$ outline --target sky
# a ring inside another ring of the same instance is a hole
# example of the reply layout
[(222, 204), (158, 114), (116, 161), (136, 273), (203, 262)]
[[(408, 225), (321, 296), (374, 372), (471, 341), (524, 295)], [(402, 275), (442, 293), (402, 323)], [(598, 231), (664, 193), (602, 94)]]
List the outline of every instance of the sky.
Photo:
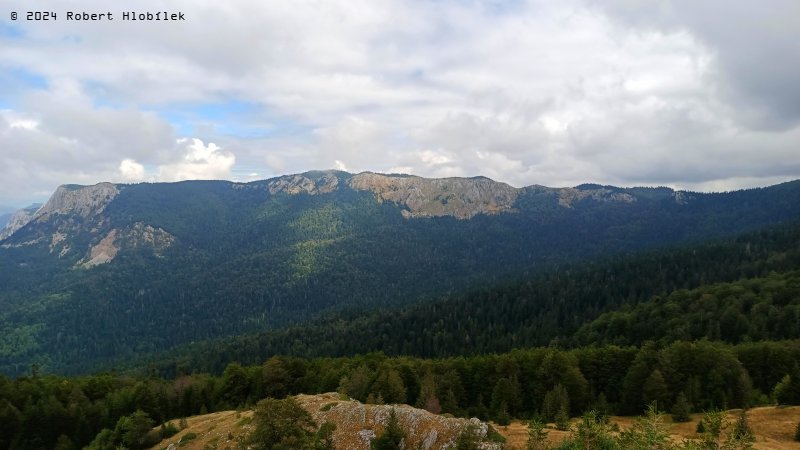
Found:
[[(800, 1), (784, 0), (753, 2), (669, 0), (295, 0), (291, 1), (205, 0), (1, 0), (0, 5), (0, 211), (46, 200), (58, 185), (208, 179), (247, 181), (316, 169), (408, 173), (428, 177), (485, 176), (514, 185), (573, 186), (587, 181), (622, 186), (646, 185), (703, 191), (720, 191), (770, 185), (800, 177)], [(124, 11), (184, 13), (184, 21), (123, 21)], [(67, 21), (69, 13), (111, 13), (114, 21)], [(54, 12), (56, 20), (27, 21), (27, 12)]]

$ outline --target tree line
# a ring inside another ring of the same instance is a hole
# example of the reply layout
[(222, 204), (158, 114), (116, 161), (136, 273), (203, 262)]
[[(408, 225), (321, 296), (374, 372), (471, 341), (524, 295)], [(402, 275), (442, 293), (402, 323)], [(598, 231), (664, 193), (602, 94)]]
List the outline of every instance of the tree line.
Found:
[(155, 425), (169, 420), (207, 412), (252, 406), (265, 397), (280, 398), (293, 394), (337, 391), (366, 403), (407, 403), (433, 412), (497, 420), (500, 424), (513, 418), (541, 418), (554, 421), (559, 415), (573, 417), (591, 409), (603, 414), (639, 414), (653, 401), (666, 411), (685, 403), (691, 411), (744, 407), (765, 404), (800, 404), (800, 341), (764, 342), (734, 345), (699, 340), (662, 345), (651, 341), (639, 347), (600, 346), (575, 349), (537, 348), (500, 354), (438, 359), (391, 357), (379, 353), (343, 358), (318, 358), (274, 357), (258, 365), (229, 364), (221, 375), (184, 374), (168, 379), (151, 375), (139, 377), (109, 373), (78, 377), (65, 377), (39, 374), (34, 366), (32, 373), (15, 379), (0, 377), (0, 448), (27, 449), (77, 448), (90, 444), (105, 428), (105, 437), (114, 437), (114, 430), (126, 430), (149, 419)]

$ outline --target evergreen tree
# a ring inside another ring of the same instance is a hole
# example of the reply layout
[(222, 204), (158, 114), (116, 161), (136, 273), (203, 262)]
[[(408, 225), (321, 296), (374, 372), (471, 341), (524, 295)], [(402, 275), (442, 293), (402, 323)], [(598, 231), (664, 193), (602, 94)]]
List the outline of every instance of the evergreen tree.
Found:
[(717, 410), (713, 410), (705, 413), (702, 420), (703, 428), (703, 433), (701, 437), (702, 447), (708, 449), (720, 449), (722, 445), (721, 439), (723, 430), (729, 425), (725, 417), (725, 412)]
[(290, 375), (284, 366), (283, 362), (278, 357), (273, 357), (266, 361), (263, 366), (261, 372), (263, 387), (263, 392), (264, 396), (275, 398), (282, 398), (289, 393), (289, 389)]
[(442, 410), (439, 400), (436, 394), (437, 386), (432, 372), (428, 371), (423, 378), (421, 385), (416, 407), (424, 409), (434, 414), (439, 414)]
[(667, 450), (672, 448), (668, 431), (663, 419), (663, 415), (657, 409), (655, 404), (650, 404), (646, 412), (645, 416), (638, 418), (630, 428), (622, 432), (619, 437), (619, 441), (622, 448), (629, 449)]
[(314, 442), (312, 430), (315, 426), (313, 419), (293, 398), (289, 397), (281, 400), (270, 398), (258, 402), (254, 410), (253, 421), (254, 429), (247, 441), (250, 448), (261, 450), (313, 450)]
[(316, 441), (315, 450), (335, 450), (335, 446), (333, 436), (333, 434), (336, 428), (336, 424), (331, 422), (324, 422), (316, 434)]
[(730, 435), (729, 440), (732, 444), (740, 448), (749, 448), (755, 440), (754, 433), (750, 427), (747, 415), (747, 409), (742, 409)]
[(654, 369), (645, 381), (642, 391), (643, 400), (649, 405), (655, 402), (663, 408), (667, 405), (667, 400), (669, 393), (668, 387), (660, 370), (658, 369)]
[(519, 387), (516, 379), (500, 378), (495, 385), (492, 392), (491, 405), (492, 414), (497, 418), (506, 417), (510, 415), (514, 415), (516, 411), (515, 407), (519, 400)]
[(561, 384), (556, 384), (553, 389), (546, 393), (543, 402), (543, 412), (545, 420), (550, 421), (555, 421), (556, 415), (563, 412), (568, 417), (569, 414), (570, 400), (566, 390)]
[(371, 442), (371, 450), (402, 450), (401, 443), (405, 435), (405, 433), (400, 426), (397, 419), (396, 414), (394, 409), (391, 409), (389, 418), (386, 426), (382, 434)]
[(562, 406), (555, 415), (554, 420), (556, 429), (562, 431), (566, 431), (570, 429), (569, 421), (569, 417), (566, 407)]
[(672, 418), (674, 422), (686, 422), (690, 421), (691, 406), (688, 401), (685, 394), (682, 391), (678, 396), (672, 410)]
[(481, 450), (480, 441), (477, 433), (477, 429), (473, 424), (468, 424), (459, 434), (457, 438), (455, 450)]
[(528, 438), (526, 444), (525, 450), (546, 450), (550, 448), (547, 438), (548, 433), (545, 429), (545, 424), (541, 421), (537, 419), (532, 419), (528, 424)]
[(351, 372), (349, 376), (343, 377), (340, 383), (339, 391), (353, 398), (362, 402), (366, 402), (367, 398), (370, 393), (369, 389), (371, 383), (372, 373), (365, 364), (361, 364), (358, 368)]
[(71, 439), (67, 436), (62, 434), (59, 437), (53, 450), (73, 450), (76, 448), (74, 444)]
[(613, 441), (607, 426), (597, 414), (593, 411), (589, 411), (583, 415), (576, 428), (574, 438), (580, 445), (584, 449), (601, 449), (608, 448), (613, 446)]

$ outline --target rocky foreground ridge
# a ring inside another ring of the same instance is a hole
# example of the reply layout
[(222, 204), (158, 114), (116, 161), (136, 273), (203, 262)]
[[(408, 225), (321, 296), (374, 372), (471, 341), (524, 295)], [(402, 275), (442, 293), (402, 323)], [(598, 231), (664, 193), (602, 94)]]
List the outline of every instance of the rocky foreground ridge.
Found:
[[(470, 425), (481, 442), (481, 448), (485, 450), (499, 450), (501, 446), (488, 440), (489, 425), (475, 418), (469, 419), (446, 417), (406, 405), (381, 405), (363, 404), (355, 400), (342, 400), (337, 392), (314, 395), (299, 395), (294, 398), (312, 417), (318, 426), (326, 422), (331, 422), (337, 425), (332, 438), (337, 450), (369, 450), (371, 441), (383, 432), (388, 422), (391, 411), (394, 411), (399, 424), (406, 434), (402, 448), (425, 450), (445, 450), (455, 448), (458, 435)], [(156, 445), (153, 449), (172, 449), (235, 448), (253, 428), (248, 419), (252, 416), (252, 411), (243, 412), (225, 411), (188, 419), (188, 428)], [(197, 436), (190, 440), (184, 437), (190, 433)]]

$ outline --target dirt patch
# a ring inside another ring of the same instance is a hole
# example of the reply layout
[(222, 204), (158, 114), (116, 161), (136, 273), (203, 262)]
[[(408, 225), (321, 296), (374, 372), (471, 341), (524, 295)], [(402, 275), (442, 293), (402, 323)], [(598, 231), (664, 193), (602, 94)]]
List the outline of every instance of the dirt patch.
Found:
[(115, 229), (109, 232), (99, 243), (91, 248), (88, 260), (82, 263), (81, 266), (85, 268), (90, 268), (102, 264), (111, 262), (116, 256), (119, 250), (115, 243), (117, 235), (117, 230)]

